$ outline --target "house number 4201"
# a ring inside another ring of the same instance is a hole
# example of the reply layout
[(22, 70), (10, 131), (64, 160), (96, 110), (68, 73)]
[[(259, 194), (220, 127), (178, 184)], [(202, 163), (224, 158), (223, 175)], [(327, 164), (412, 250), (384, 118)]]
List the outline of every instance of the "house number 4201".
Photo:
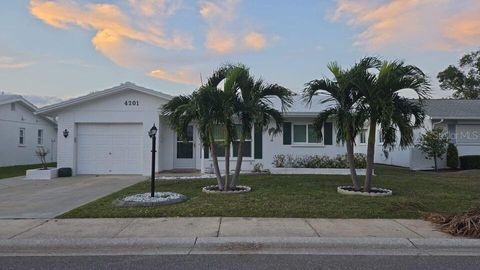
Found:
[(127, 106), (139, 106), (139, 101), (137, 100), (128, 100), (124, 102), (124, 105)]

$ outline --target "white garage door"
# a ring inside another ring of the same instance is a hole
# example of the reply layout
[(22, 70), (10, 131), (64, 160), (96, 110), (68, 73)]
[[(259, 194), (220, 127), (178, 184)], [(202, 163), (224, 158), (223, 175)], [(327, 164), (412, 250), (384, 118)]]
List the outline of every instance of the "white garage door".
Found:
[(79, 124), (77, 135), (77, 174), (142, 174), (143, 170), (143, 161), (142, 124)]

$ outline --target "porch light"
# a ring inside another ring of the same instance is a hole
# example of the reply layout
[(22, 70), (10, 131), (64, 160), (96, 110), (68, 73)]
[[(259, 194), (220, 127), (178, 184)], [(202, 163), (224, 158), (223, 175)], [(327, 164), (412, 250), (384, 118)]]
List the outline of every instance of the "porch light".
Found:
[(156, 135), (158, 129), (156, 128), (155, 123), (148, 133), (149, 137), (151, 138)]
[(66, 128), (63, 132), (63, 135), (66, 139), (68, 137), (69, 133), (69, 132)]

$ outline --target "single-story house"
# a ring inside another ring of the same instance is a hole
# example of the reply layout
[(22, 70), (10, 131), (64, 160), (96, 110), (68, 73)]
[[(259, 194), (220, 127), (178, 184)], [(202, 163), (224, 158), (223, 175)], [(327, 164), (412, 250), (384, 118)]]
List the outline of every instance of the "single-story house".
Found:
[[(74, 174), (136, 174), (149, 175), (151, 163), (151, 140), (147, 133), (154, 124), (158, 128), (157, 145), (157, 171), (180, 169), (191, 169), (204, 170), (212, 167), (211, 158), (201, 145), (195, 125), (190, 126), (188, 130), (189, 135), (187, 141), (180, 139), (161, 116), (161, 107), (172, 98), (172, 96), (127, 82), (115, 87), (41, 108), (37, 114), (56, 118), (58, 125), (58, 167), (72, 167)], [(336, 143), (335, 132), (335, 123), (326, 123), (324, 127), (324, 137), (321, 141), (314, 135), (311, 123), (318, 112), (328, 107), (328, 103), (313, 102), (311, 106), (306, 106), (300, 98), (296, 96), (294, 105), (285, 114), (283, 133), (272, 137), (267, 131), (254, 130), (246, 144), (243, 170), (251, 170), (255, 164), (261, 163), (265, 169), (273, 168), (273, 157), (278, 154), (289, 154), (298, 155), (315, 154), (333, 156), (345, 153), (345, 146)], [(363, 132), (357, 138), (356, 152), (365, 154), (367, 133)], [(380, 152), (376, 159), (383, 163), (399, 165), (393, 157), (395, 150), (388, 159), (380, 160)], [(236, 150), (234, 146), (231, 152), (232, 168), (234, 168)], [(225, 160), (220, 156), (220, 164)]]
[(23, 97), (19, 95), (14, 95), (0, 94), (0, 167), (5, 166), (33, 164), (41, 163), (35, 152), (40, 145), (50, 152), (46, 158), (48, 162), (56, 162), (56, 138), (57, 140), (56, 122), (51, 118), (40, 115), (33, 114), (38, 108)]

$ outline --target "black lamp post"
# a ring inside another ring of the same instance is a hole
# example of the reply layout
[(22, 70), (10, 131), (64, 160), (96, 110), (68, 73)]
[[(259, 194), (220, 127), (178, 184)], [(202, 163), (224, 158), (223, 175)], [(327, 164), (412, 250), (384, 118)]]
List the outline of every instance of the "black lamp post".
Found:
[(156, 137), (157, 129), (155, 125), (155, 123), (148, 133), (149, 137), (152, 138), (152, 151), (151, 149), (152, 155), (151, 174), (151, 197), (154, 197), (155, 189), (155, 164), (156, 144)]

